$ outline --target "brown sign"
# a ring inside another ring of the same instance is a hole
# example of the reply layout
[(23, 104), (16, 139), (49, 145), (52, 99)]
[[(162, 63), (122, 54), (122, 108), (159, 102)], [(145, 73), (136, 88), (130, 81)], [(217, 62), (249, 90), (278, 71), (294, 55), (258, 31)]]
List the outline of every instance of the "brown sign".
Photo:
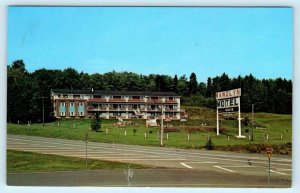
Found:
[(269, 158), (271, 158), (273, 150), (272, 148), (266, 148), (266, 152)]
[(241, 95), (241, 88), (237, 88), (239, 89), (228, 90), (226, 91), (216, 92), (216, 98), (217, 100), (222, 99), (237, 97), (240, 97)]

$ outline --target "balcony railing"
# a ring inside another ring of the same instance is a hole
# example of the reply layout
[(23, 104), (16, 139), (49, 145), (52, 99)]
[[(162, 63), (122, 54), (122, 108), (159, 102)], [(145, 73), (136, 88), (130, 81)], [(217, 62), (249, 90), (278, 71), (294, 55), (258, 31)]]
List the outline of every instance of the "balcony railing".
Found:
[(128, 99), (128, 102), (136, 103), (145, 102), (144, 99)]
[(166, 100), (165, 103), (177, 103), (177, 101), (175, 100)]
[(109, 102), (126, 102), (126, 100), (125, 99), (117, 98), (112, 98), (114, 99), (109, 99)]
[(89, 99), (88, 102), (106, 102), (106, 99), (102, 98), (92, 98), (94, 99)]

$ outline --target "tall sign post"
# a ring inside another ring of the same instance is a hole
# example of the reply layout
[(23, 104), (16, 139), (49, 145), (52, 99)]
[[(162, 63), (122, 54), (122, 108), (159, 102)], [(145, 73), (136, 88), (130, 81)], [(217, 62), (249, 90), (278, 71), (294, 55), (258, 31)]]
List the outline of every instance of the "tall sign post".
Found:
[(272, 155), (273, 149), (271, 148), (266, 148), (266, 152), (268, 156), (268, 187), (270, 187), (270, 160)]
[(245, 136), (242, 136), (241, 133), (241, 121), (240, 104), (241, 88), (237, 88), (237, 89), (230, 90), (218, 92), (216, 93), (217, 107), (217, 135), (219, 135), (219, 118), (220, 110), (224, 110), (226, 112), (231, 112), (235, 111), (236, 108), (238, 108), (238, 123), (239, 131), (237, 136), (235, 137), (240, 138), (245, 138)]

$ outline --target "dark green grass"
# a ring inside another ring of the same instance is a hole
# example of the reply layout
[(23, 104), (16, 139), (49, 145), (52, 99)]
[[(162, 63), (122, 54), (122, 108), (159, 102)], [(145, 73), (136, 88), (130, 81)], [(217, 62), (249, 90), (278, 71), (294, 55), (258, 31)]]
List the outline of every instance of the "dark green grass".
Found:
[(11, 150), (7, 150), (7, 173), (26, 172), (31, 172), (62, 171), (85, 170), (87, 169), (92, 170), (98, 170), (105, 169), (109, 170), (116, 169), (124, 169), (129, 167), (133, 169), (137, 169), (150, 168), (150, 166), (139, 165), (135, 164), (130, 164), (115, 162), (103, 161), (91, 159), (88, 159), (87, 166), (88, 164), (88, 168), (86, 168), (86, 164), (85, 159), (79, 158), (74, 158), (61, 156), (41, 154), (37, 153), (26, 152)]

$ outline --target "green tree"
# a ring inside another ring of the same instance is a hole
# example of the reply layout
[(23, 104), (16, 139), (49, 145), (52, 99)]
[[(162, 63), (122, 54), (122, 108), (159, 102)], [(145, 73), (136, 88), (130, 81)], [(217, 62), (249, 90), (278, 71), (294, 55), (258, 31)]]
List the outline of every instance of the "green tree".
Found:
[(93, 120), (92, 118), (91, 125), (91, 129), (96, 132), (97, 132), (101, 129), (102, 123), (102, 121), (99, 117), (99, 113), (96, 113), (96, 116)]
[(190, 95), (195, 95), (197, 93), (198, 89), (198, 84), (196, 75), (193, 71), (190, 76), (190, 79), (188, 84), (189, 90)]

